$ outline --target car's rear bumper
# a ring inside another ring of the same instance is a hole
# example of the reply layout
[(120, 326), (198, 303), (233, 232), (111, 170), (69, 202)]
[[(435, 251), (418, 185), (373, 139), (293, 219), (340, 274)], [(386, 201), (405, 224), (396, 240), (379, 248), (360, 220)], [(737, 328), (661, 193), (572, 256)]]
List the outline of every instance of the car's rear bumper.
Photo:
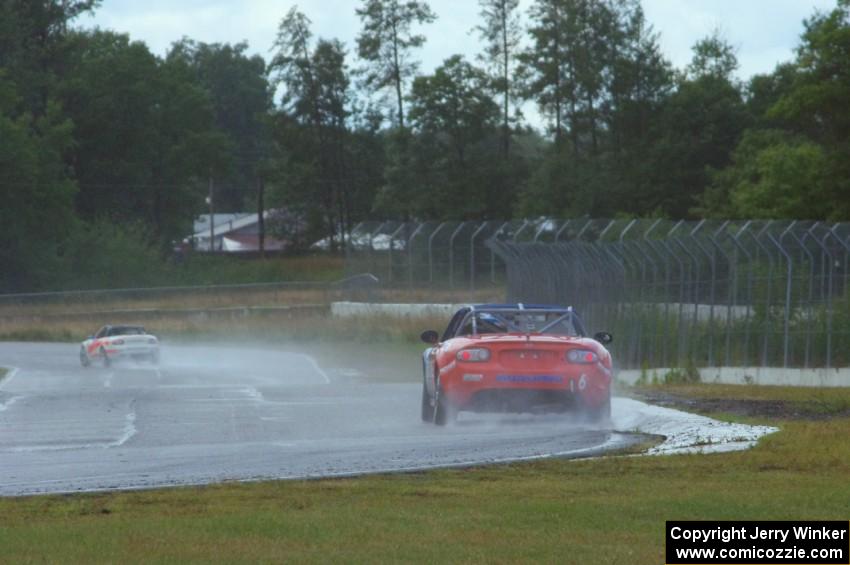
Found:
[(511, 388), (495, 388), (479, 390), (473, 393), (462, 407), (465, 410), (476, 412), (521, 412), (532, 411), (561, 412), (574, 409), (581, 401), (576, 394), (565, 390), (521, 389)]
[(135, 346), (137, 347), (123, 348), (109, 348), (105, 349), (105, 353), (110, 359), (125, 358), (148, 358), (152, 356), (158, 356), (159, 352), (159, 346)]
[(606, 403), (610, 397), (611, 385), (610, 371), (600, 366), (586, 367), (571, 373), (545, 372), (524, 372), (496, 370), (473, 371), (468, 368), (441, 375), (441, 391), (453, 405), (459, 409), (477, 411), (521, 411), (537, 407), (549, 407), (564, 409), (579, 407), (596, 408)]

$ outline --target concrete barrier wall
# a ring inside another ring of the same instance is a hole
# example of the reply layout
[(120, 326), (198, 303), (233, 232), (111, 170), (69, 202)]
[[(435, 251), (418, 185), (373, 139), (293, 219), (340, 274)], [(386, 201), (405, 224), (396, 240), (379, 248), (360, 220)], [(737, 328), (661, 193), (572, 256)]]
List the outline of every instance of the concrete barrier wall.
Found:
[(409, 318), (428, 317), (441, 317), (447, 320), (463, 305), (457, 304), (403, 304), (381, 303), (351, 302), (332, 302), (331, 307), (331, 315), (335, 317), (360, 317), (379, 316)]
[[(709, 367), (699, 369), (701, 381), (705, 383), (734, 384), (750, 384), (784, 386), (823, 387), (850, 387), (850, 368), (828, 369), (814, 369), (743, 367)], [(626, 384), (632, 385), (640, 379), (642, 374), (642, 370), (622, 370), (617, 373), (617, 380)], [(662, 383), (665, 375), (672, 369), (666, 368), (659, 368), (646, 370), (646, 378), (651, 383), (655, 377)]]

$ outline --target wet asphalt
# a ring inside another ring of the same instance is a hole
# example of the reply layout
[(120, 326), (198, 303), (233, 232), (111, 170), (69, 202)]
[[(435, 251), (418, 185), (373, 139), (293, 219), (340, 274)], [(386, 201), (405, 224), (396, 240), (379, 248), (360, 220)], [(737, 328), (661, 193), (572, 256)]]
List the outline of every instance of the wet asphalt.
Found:
[(231, 481), (326, 477), (476, 465), (552, 456), (577, 457), (601, 454), (636, 442), (635, 436), (589, 427), (569, 417), (550, 415), (483, 415), (462, 413), (456, 425), (440, 428), (420, 421), (420, 384), (379, 384), (349, 371), (323, 368), (311, 357), (298, 353), (265, 349), (189, 346), (163, 346), (160, 366), (129, 362), (81, 368), (75, 344), (0, 343), (0, 366), (15, 368), (0, 384), (0, 496), (147, 488)]

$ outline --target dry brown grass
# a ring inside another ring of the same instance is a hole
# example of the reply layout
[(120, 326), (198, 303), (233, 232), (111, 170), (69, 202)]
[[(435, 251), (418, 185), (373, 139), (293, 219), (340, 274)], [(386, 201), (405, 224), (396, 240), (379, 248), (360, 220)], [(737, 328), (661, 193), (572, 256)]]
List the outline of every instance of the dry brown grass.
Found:
[(144, 325), (150, 332), (168, 339), (240, 340), (245, 339), (258, 340), (275, 344), (286, 342), (307, 343), (328, 342), (373, 343), (419, 343), (419, 334), (426, 329), (443, 329), (448, 321), (442, 317), (400, 317), (378, 316), (343, 318), (332, 318), (326, 305), (302, 306), (289, 309), (266, 309), (234, 308), (218, 310), (135, 312), (109, 313), (95, 313), (64, 318), (56, 316), (48, 322), (43, 318), (0, 318), (0, 339), (8, 341), (78, 341), (93, 333), (102, 325), (123, 323)]
[(109, 300), (74, 300), (56, 303), (14, 304), (0, 304), (0, 340), (78, 340), (105, 324), (134, 323), (145, 325), (153, 331), (168, 335), (188, 335), (225, 334), (229, 332), (266, 333), (304, 340), (343, 337), (364, 341), (415, 340), (423, 328), (442, 328), (447, 321), (443, 319), (430, 320), (380, 317), (347, 321), (329, 319), (326, 313), (327, 307), (333, 301), (346, 300), (397, 303), (465, 303), (498, 301), (505, 292), (500, 287), (474, 291), (443, 289), (391, 289), (344, 291), (334, 287), (309, 289), (218, 289), (183, 291), (179, 293), (164, 293), (128, 298), (107, 294)]

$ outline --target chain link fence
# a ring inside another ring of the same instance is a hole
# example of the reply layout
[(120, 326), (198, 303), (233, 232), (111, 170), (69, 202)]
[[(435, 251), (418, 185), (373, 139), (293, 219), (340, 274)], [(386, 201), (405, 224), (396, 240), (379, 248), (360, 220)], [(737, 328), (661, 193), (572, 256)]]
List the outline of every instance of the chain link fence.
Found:
[(531, 229), (536, 232), (531, 241), (496, 234), (487, 244), (505, 262), (509, 301), (573, 304), (583, 315), (589, 328), (615, 333), (614, 348), (622, 368), (708, 366), (844, 367), (850, 364), (850, 223), (828, 224), (817, 222), (740, 221), (594, 220), (538, 221)]
[(144, 309), (228, 308), (249, 305), (310, 305), (342, 300), (377, 302), (442, 302), (507, 300), (572, 305), (581, 312), (589, 329), (615, 333), (614, 351), (622, 368), (708, 366), (844, 367), (850, 365), (850, 223), (739, 221), (598, 220), (586, 219), (469, 222), (366, 222), (354, 227), (345, 246), (347, 279), (338, 283), (288, 283), (0, 295), (0, 321), (33, 315)]
[(506, 279), (505, 262), (486, 242), (494, 238), (516, 242), (546, 241), (561, 236), (555, 233), (563, 222), (550, 220), (517, 220), (513, 221), (421, 222), (364, 222), (357, 225), (351, 232), (346, 249), (346, 270), (347, 274), (368, 273), (376, 274), (385, 286), (418, 288), (465, 289), (472, 291), (503, 286)]

